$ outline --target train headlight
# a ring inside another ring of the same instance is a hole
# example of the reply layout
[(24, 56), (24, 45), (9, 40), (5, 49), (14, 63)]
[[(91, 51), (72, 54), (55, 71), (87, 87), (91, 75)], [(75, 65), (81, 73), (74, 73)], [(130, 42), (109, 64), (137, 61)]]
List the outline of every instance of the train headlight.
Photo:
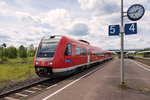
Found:
[(47, 65), (52, 65), (52, 62), (47, 62)]
[(39, 62), (35, 62), (36, 65), (39, 65)]

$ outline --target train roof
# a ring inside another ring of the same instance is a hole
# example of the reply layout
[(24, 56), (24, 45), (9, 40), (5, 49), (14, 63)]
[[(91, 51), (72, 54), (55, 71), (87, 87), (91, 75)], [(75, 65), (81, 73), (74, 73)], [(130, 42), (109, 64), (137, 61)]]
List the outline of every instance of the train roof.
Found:
[[(67, 39), (68, 39), (73, 42), (78, 43), (82, 45), (92, 47), (94, 49), (99, 49), (103, 50), (101, 48), (90, 45), (92, 44), (86, 43), (88, 42), (84, 40), (82, 41), (83, 40), (79, 41), (81, 40), (76, 40), (72, 38), (66, 36), (62, 36)], [(86, 42), (83, 42), (84, 41)]]
[(78, 40), (85, 43), (90, 44), (88, 41), (82, 40)]
[(100, 49), (106, 52), (110, 52), (111, 51), (104, 50), (98, 47), (97, 47), (90, 45), (90, 43), (84, 40), (76, 40), (72, 38), (66, 36), (58, 35), (54, 35), (52, 36), (44, 38), (46, 37), (42, 38), (45, 39), (58, 39), (58, 40), (63, 38), (71, 41), (75, 43), (78, 43), (82, 45), (92, 47), (94, 49)]

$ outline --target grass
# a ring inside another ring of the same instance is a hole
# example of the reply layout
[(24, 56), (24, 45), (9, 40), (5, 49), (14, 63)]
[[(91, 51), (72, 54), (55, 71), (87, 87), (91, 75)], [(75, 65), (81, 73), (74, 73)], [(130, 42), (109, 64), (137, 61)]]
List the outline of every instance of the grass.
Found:
[(143, 54), (138, 54), (140, 55), (135, 55), (136, 58), (136, 56), (139, 57), (143, 57)]
[(116, 54), (112, 54), (112, 57), (117, 57), (119, 55)]
[[(33, 57), (28, 57), (30, 58), (23, 59), (19, 58), (15, 59), (9, 59), (8, 62), (5, 62), (9, 64), (1, 64), (0, 67), (0, 86), (6, 85), (12, 83), (12, 82), (16, 82), (22, 80), (24, 80), (34, 75), (35, 75), (35, 73), (33, 63)], [(16, 63), (18, 62), (26, 62), (24, 63)]]
[(121, 85), (123, 84), (119, 83), (118, 82), (117, 87), (123, 89), (128, 89), (128, 86), (125, 84)]
[(20, 62), (29, 63), (33, 63), (34, 59), (34, 57), (22, 58), (19, 57), (15, 59), (9, 59), (5, 62), (8, 63), (16, 63)]
[(141, 84), (135, 84), (135, 87), (143, 91), (145, 91), (150, 92), (150, 87), (149, 86), (145, 86)]

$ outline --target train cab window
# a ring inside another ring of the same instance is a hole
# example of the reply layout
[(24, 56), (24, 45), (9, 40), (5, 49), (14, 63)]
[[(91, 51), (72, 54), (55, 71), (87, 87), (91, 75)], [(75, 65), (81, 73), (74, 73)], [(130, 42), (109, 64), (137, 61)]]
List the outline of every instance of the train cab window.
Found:
[(76, 55), (80, 55), (80, 48), (77, 47), (76, 50)]
[(86, 52), (84, 48), (82, 48), (82, 55), (86, 55)]
[(65, 54), (65, 56), (70, 55), (68, 56), (72, 55), (72, 53), (71, 44), (69, 43), (66, 48), (64, 56)]
[(55, 53), (57, 46), (59, 42), (55, 41), (57, 42), (55, 42), (48, 40), (44, 40), (40, 43), (37, 53), (37, 57), (45, 57), (43, 58), (48, 57), (53, 57)]

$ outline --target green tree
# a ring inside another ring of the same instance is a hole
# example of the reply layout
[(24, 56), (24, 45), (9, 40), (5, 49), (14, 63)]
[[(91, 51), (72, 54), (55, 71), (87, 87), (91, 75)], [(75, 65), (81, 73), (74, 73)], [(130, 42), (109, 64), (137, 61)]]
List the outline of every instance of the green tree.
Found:
[(143, 49), (146, 50), (144, 51), (150, 50), (150, 48), (148, 47)]
[(28, 56), (33, 57), (35, 55), (36, 49), (35, 49), (33, 44), (31, 44), (30, 46), (29, 44), (28, 51)]
[(17, 49), (15, 47), (12, 46), (8, 47), (6, 50), (5, 48), (5, 52), (4, 52), (6, 57), (11, 58), (17, 58)]
[(4, 56), (7, 57), (8, 57), (8, 48), (4, 48)]
[(0, 62), (1, 60), (1, 46), (0, 48)]
[(27, 49), (22, 45), (20, 45), (19, 50), (19, 56), (22, 58), (27, 58)]

